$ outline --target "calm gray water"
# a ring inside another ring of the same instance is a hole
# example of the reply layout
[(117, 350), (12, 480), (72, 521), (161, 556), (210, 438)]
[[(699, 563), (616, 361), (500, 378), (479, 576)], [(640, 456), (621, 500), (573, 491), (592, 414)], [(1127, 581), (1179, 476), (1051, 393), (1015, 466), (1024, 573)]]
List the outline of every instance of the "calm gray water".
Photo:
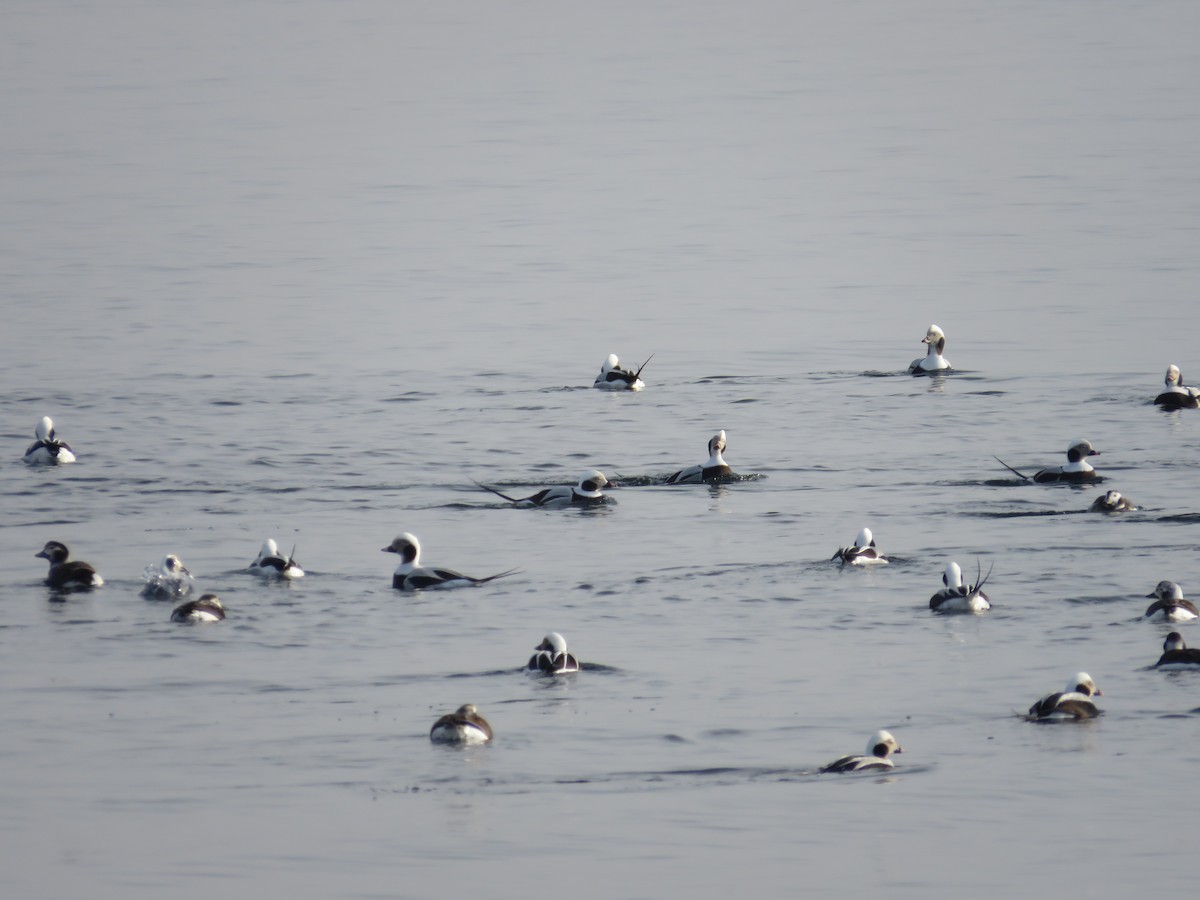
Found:
[[(1200, 674), (1150, 671), (1168, 627), (1138, 620), (1160, 578), (1200, 592), (1196, 539), (1200, 414), (1151, 407), (1168, 362), (1196, 374), (1198, 6), (1181, 2), (513, 3), (13, 3), (0, 33), (0, 295), (4, 302), (0, 562), (0, 869), (10, 897), (428, 897), (448, 891), (600, 897), (859, 895), (932, 896), (1121, 896), (1190, 884), (1190, 783), (1199, 758)], [(1076, 436), (1102, 450), (1097, 468), (1148, 510), (1113, 519), (1082, 512), (1101, 490), (1017, 484), (991, 454), (1027, 471), (1058, 464)], [(141, 599), (141, 570), (173, 551), (231, 608), (225, 624), (188, 628), (168, 623), (171, 604)], [(482, 575), (519, 565), (522, 573), (480, 588), (400, 596), (381, 548), (405, 529), (421, 537), (427, 561)], [(625, 481), (611, 507), (589, 512), (513, 510), (472, 486), (472, 478), (526, 494), (595, 466)], [(1100, 683), (1104, 719), (1044, 728), (1016, 716), (1082, 668)], [(987, 616), (933, 617), (926, 608), (947, 560), (993, 568)], [(34, 552), (60, 539), (107, 578), (95, 593), (54, 598)], [(673, 469), (703, 461), (709, 435), (724, 428), (734, 469), (762, 477), (718, 488), (654, 486)], [(886, 726), (907, 749), (889, 778), (815, 774)], [(464, 702), (476, 702), (498, 734), (492, 745), (457, 752), (428, 743), (431, 721)], [(592, 671), (549, 684), (516, 671), (547, 630), (562, 631)], [(81, 460), (60, 470), (29, 469), (20, 460), (40, 416), (50, 414)], [(263, 584), (243, 569), (268, 535), (295, 549), (310, 576), (294, 584)], [(957, 374), (941, 380), (901, 376), (931, 320), (944, 327)], [(654, 353), (641, 395), (607, 395), (588, 387), (608, 352), (634, 364)], [(866, 524), (895, 562), (884, 570), (841, 570), (827, 558)]]

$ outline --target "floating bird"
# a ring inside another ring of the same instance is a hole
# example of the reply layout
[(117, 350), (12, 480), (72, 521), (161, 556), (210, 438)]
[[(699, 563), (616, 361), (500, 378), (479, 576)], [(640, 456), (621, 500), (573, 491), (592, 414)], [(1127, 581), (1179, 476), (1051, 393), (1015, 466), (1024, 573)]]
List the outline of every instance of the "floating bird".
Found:
[(570, 506), (592, 506), (606, 503), (610, 498), (601, 492), (603, 488), (617, 486), (611, 482), (598, 470), (592, 470), (583, 474), (575, 487), (560, 485), (544, 489), (528, 497), (522, 498), (514, 498), (482, 483), (474, 482), (480, 487), (514, 504), (541, 507), (560, 508)]
[(1088, 511), (1109, 512), (1137, 511), (1141, 508), (1117, 491), (1111, 490), (1094, 500)]
[(416, 537), (410, 533), (401, 533), (387, 547), (381, 548), (383, 552), (398, 553), (401, 558), (401, 563), (395, 570), (393, 576), (393, 588), (401, 590), (415, 590), (451, 584), (482, 584), (515, 573), (519, 569), (512, 569), (482, 578), (471, 577), (450, 569), (420, 566), (420, 544)]
[(1030, 707), (1028, 716), (1032, 720), (1052, 720), (1085, 719), (1097, 717), (1102, 714), (1090, 697), (1103, 695), (1086, 672), (1079, 672), (1069, 681), (1065, 691), (1051, 694), (1043, 698)]
[(933, 372), (941, 372), (952, 370), (952, 364), (942, 356), (946, 341), (944, 333), (940, 327), (932, 323), (921, 343), (928, 345), (927, 356), (913, 360), (908, 370), (912, 375), (924, 375)]
[(144, 569), (143, 574), (145, 584), (141, 591), (143, 596), (154, 599), (180, 599), (188, 595), (194, 587), (194, 579), (189, 570), (184, 566), (179, 557), (173, 554), (168, 554), (157, 567), (149, 566)]
[(951, 562), (947, 566), (942, 577), (944, 587), (931, 597), (929, 604), (930, 609), (939, 612), (981, 612), (989, 610), (991, 606), (989, 599), (981, 589), (991, 573), (991, 567), (987, 576), (979, 578), (979, 570), (977, 566), (977, 584), (963, 584), (961, 568), (956, 562)]
[(176, 623), (199, 624), (216, 622), (226, 619), (225, 608), (216, 594), (203, 594), (199, 599), (185, 603), (175, 608), (171, 615), (171, 621)]
[(1200, 668), (1200, 649), (1193, 649), (1187, 647), (1181, 635), (1177, 632), (1170, 632), (1163, 644), (1163, 654), (1155, 665), (1156, 668), (1172, 669), (1193, 668)]
[(1183, 383), (1181, 372), (1177, 366), (1173, 364), (1168, 367), (1164, 380), (1166, 389), (1155, 398), (1154, 403), (1167, 409), (1200, 408), (1200, 389), (1187, 386)]
[(820, 768), (821, 773), (837, 773), (859, 771), (872, 769), (893, 768), (895, 764), (889, 756), (893, 753), (902, 753), (903, 750), (891, 733), (885, 730), (881, 730), (874, 733), (868, 740), (865, 755), (857, 756), (844, 756)]
[(1068, 465), (1039, 471), (1032, 477), (1026, 475), (1012, 467), (997, 457), (993, 457), (1010, 471), (1027, 481), (1031, 480), (1038, 483), (1096, 483), (1103, 480), (1086, 460), (1087, 457), (1100, 455), (1087, 440), (1078, 440), (1072, 442), (1067, 451)]
[(430, 740), (439, 743), (474, 744), (489, 742), (492, 738), (493, 733), (489, 723), (479, 715), (476, 706), (468, 703), (460, 707), (456, 712), (445, 715), (437, 720), (430, 731)]
[(620, 368), (617, 355), (611, 353), (607, 358), (594, 382), (593, 388), (608, 390), (622, 390), (641, 391), (645, 386), (644, 382), (640, 379), (640, 375), (646, 364), (653, 358), (653, 354), (635, 371)]
[(26, 463), (44, 465), (55, 465), (72, 463), (77, 460), (68, 443), (56, 439), (56, 432), (50, 417), (42, 417), (35, 430), (36, 441), (26, 450), (23, 458)]
[(1184, 599), (1182, 587), (1173, 581), (1163, 580), (1157, 584), (1155, 590), (1145, 597), (1156, 599), (1147, 609), (1143, 617), (1147, 619), (1158, 618), (1167, 622), (1185, 622), (1200, 617), (1200, 611), (1192, 601)]
[(529, 660), (526, 669), (531, 672), (538, 672), (556, 675), (577, 672), (582, 668), (577, 658), (568, 652), (565, 638), (560, 633), (552, 632), (546, 634), (542, 642), (535, 649), (535, 653)]
[(268, 538), (264, 542), (256, 558), (249, 566), (253, 573), (269, 577), (278, 577), (284, 579), (297, 579), (305, 576), (305, 572), (294, 558), (294, 547), (291, 555), (286, 558), (282, 556), (274, 539)]
[(722, 453), (726, 447), (726, 432), (722, 430), (708, 440), (709, 459), (702, 465), (695, 465), (676, 472), (667, 478), (665, 484), (690, 484), (715, 481), (727, 478), (735, 474), (722, 457)]
[(96, 587), (102, 585), (104, 581), (92, 565), (86, 562), (69, 560), (69, 549), (59, 541), (48, 541), (43, 549), (34, 556), (48, 560), (49, 568), (46, 583), (53, 588), (78, 587)]
[(859, 566), (888, 564), (889, 560), (878, 552), (871, 530), (864, 527), (857, 536), (854, 545), (850, 547), (840, 547), (830, 559), (840, 559), (843, 565), (847, 564)]

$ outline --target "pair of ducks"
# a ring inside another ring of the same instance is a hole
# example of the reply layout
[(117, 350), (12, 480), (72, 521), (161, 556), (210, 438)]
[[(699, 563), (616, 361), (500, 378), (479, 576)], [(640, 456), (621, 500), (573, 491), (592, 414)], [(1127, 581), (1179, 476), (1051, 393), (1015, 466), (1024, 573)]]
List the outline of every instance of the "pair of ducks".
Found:
[[(991, 609), (990, 599), (982, 589), (992, 571), (981, 578), (977, 575), (977, 582), (973, 584), (964, 581), (961, 568), (956, 562), (950, 562), (946, 567), (942, 577), (943, 587), (930, 598), (929, 609), (940, 612), (982, 612)], [(842, 564), (861, 566), (889, 564), (888, 558), (879, 552), (870, 528), (862, 528), (852, 546), (839, 548), (831, 558), (841, 560)]]
[[(556, 508), (601, 505), (609, 500), (602, 490), (618, 486), (598, 470), (590, 470), (582, 475), (576, 486), (559, 485), (541, 490), (527, 497), (515, 498), (487, 485), (476, 482), (478, 486), (513, 504), (547, 508)], [(722, 430), (710, 438), (707, 446), (709, 457), (704, 463), (679, 470), (668, 476), (663, 483), (668, 485), (683, 484), (712, 483), (734, 476), (734, 472), (722, 457), (727, 445), (726, 431)]]
[[(479, 744), (491, 741), (494, 735), (491, 726), (479, 713), (475, 704), (467, 703), (454, 712), (438, 718), (430, 730), (430, 740), (436, 743), (463, 745)], [(890, 758), (891, 753), (902, 753), (903, 749), (889, 732), (882, 730), (873, 734), (868, 741), (865, 755), (844, 756), (820, 768), (820, 772), (826, 773), (833, 772), (837, 773), (889, 768), (894, 768), (894, 763)]]
[[(430, 738), (434, 743), (467, 744), (486, 743), (493, 738), (492, 726), (479, 714), (476, 705), (467, 703), (454, 712), (440, 717), (431, 728)], [(544, 637), (525, 667), (526, 672), (557, 675), (579, 672), (581, 668), (578, 658), (568, 652), (565, 638), (557, 632), (551, 632)]]
[[(603, 364), (593, 384), (595, 389), (625, 391), (640, 391), (646, 386), (640, 378), (640, 374), (653, 355), (635, 371), (621, 368), (616, 354), (610, 354)], [(927, 345), (926, 356), (913, 360), (908, 369), (909, 374), (920, 375), (953, 370), (951, 363), (943, 356), (946, 340), (943, 330), (937, 324), (931, 324), (921, 343)]]

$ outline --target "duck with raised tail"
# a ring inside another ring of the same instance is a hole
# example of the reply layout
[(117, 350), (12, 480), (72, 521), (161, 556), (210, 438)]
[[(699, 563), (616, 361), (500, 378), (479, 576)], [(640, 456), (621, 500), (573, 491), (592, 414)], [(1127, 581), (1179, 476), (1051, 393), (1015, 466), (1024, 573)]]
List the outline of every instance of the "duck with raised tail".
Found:
[(50, 417), (42, 417), (35, 430), (36, 441), (26, 450), (23, 458), (26, 463), (37, 465), (60, 465), (76, 462), (76, 457), (68, 443), (58, 440), (53, 423)]

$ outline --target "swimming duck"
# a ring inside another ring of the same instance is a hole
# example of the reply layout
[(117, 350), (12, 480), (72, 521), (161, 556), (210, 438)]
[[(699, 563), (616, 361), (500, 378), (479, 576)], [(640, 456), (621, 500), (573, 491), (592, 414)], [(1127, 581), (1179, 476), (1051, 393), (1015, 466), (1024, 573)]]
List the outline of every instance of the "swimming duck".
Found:
[(209, 593), (202, 595), (199, 599), (185, 603), (175, 608), (171, 615), (171, 621), (176, 623), (197, 624), (211, 623), (226, 619), (225, 609), (217, 595)]
[(1065, 691), (1048, 695), (1035, 703), (1029, 710), (1029, 718), (1037, 720), (1060, 719), (1085, 719), (1097, 717), (1102, 714), (1090, 697), (1103, 695), (1086, 672), (1078, 672), (1068, 683)]
[(1111, 490), (1094, 500), (1088, 511), (1111, 512), (1137, 511), (1141, 508), (1117, 491)]
[(54, 465), (72, 463), (76, 461), (76, 457), (67, 443), (56, 438), (56, 432), (50, 417), (42, 417), (35, 430), (36, 441), (26, 450), (23, 458), (26, 463), (44, 465)]
[(665, 484), (690, 484), (715, 481), (727, 478), (734, 474), (723, 458), (722, 453), (726, 446), (726, 432), (722, 430), (708, 440), (709, 459), (702, 465), (695, 465), (676, 472), (667, 478)]
[(921, 343), (928, 345), (926, 356), (912, 361), (908, 370), (910, 374), (919, 375), (950, 370), (953, 366), (942, 355), (946, 341), (944, 333), (940, 327), (932, 323)]
[(95, 587), (103, 585), (104, 581), (92, 565), (86, 562), (69, 560), (69, 549), (59, 541), (48, 541), (35, 556), (49, 561), (49, 568), (46, 583), (53, 588), (76, 587)]
[(249, 566), (252, 572), (267, 577), (276, 577), (284, 579), (297, 579), (305, 576), (305, 572), (292, 555), (285, 558), (281, 554), (274, 539), (269, 538), (264, 541), (257, 557)]
[(942, 612), (982, 612), (991, 609), (989, 598), (981, 589), (992, 571), (979, 580), (973, 585), (963, 583), (961, 569), (956, 562), (951, 562), (947, 566), (942, 577), (944, 587), (930, 599), (929, 606), (931, 610)]
[(611, 353), (607, 358), (594, 382), (593, 388), (608, 390), (623, 390), (640, 391), (646, 386), (640, 378), (640, 374), (653, 355), (646, 360), (637, 371), (620, 368), (617, 355)]
[(1007, 469), (1026, 481), (1033, 481), (1039, 483), (1097, 483), (1104, 480), (1086, 461), (1086, 457), (1100, 455), (1087, 440), (1072, 441), (1067, 450), (1068, 464), (1060, 467), (1041, 470), (1031, 477), (1023, 473), (993, 455), (993, 457)]
[(848, 564), (859, 566), (888, 564), (889, 560), (877, 551), (876, 545), (871, 530), (864, 527), (857, 536), (854, 545), (850, 547), (840, 547), (830, 559), (840, 559), (843, 565)]
[(189, 570), (184, 566), (179, 557), (173, 554), (168, 554), (157, 567), (149, 566), (144, 569), (143, 574), (145, 584), (142, 590), (142, 596), (155, 599), (181, 599), (191, 592), (194, 586), (194, 580)]
[(1200, 611), (1192, 601), (1184, 599), (1181, 586), (1173, 581), (1163, 580), (1158, 583), (1154, 591), (1145, 597), (1155, 599), (1144, 614), (1144, 618), (1159, 618), (1163, 621), (1172, 622), (1184, 622), (1200, 617)]
[(401, 590), (414, 590), (456, 584), (480, 584), (515, 573), (518, 569), (512, 569), (486, 577), (478, 578), (466, 575), (453, 570), (442, 568), (424, 567), (420, 565), (420, 545), (416, 537), (410, 533), (401, 533), (387, 547), (381, 548), (382, 552), (398, 553), (402, 561), (393, 573), (393, 588)]
[(572, 506), (592, 506), (607, 503), (610, 498), (601, 492), (603, 488), (617, 486), (611, 482), (598, 470), (591, 470), (583, 474), (575, 487), (560, 485), (544, 489), (528, 497), (522, 498), (514, 498), (486, 485), (476, 482), (478, 486), (514, 504), (526, 504), (530, 506), (557, 508)]
[(526, 667), (527, 671), (545, 673), (557, 675), (578, 672), (581, 667), (578, 659), (567, 651), (567, 643), (561, 634), (554, 632), (546, 634), (542, 642), (535, 649), (535, 653), (530, 659)]
[(493, 732), (488, 722), (478, 714), (476, 706), (468, 703), (463, 705), (457, 711), (440, 717), (432, 727), (430, 733), (431, 741), (439, 743), (472, 744), (484, 743), (493, 739)]
[(890, 757), (891, 753), (902, 753), (903, 750), (891, 733), (885, 730), (881, 730), (874, 733), (868, 740), (865, 755), (842, 757), (820, 768), (820, 772), (827, 773), (831, 772), (840, 773), (894, 767), (894, 763)]
[(1163, 644), (1163, 654), (1155, 665), (1156, 668), (1169, 668), (1173, 669), (1190, 668), (1200, 668), (1200, 650), (1187, 647), (1181, 635), (1177, 632), (1170, 632)]
[(1184, 385), (1180, 369), (1173, 364), (1168, 367), (1164, 380), (1166, 389), (1155, 398), (1154, 403), (1167, 409), (1200, 408), (1200, 389)]

